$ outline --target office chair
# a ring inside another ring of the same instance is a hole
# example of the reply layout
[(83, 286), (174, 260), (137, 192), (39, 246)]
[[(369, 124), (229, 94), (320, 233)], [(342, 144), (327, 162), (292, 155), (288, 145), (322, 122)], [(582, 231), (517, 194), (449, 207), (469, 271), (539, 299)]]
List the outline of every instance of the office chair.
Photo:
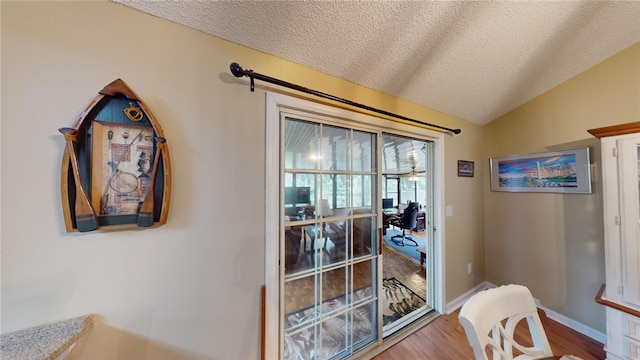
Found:
[[(476, 360), (483, 360), (540, 359), (554, 356), (547, 338), (531, 293), (528, 288), (520, 285), (506, 285), (500, 287), (486, 290), (476, 294), (466, 301), (460, 310), (459, 319), (464, 328)], [(522, 319), (526, 319), (533, 346), (526, 346), (517, 341), (514, 337), (516, 327)], [(579, 359), (578, 357), (567, 355), (562, 359)], [(491, 358), (487, 357), (487, 352), (493, 353)]]
[[(400, 246), (405, 246), (405, 241), (413, 242), (418, 247), (418, 243), (410, 236), (406, 235), (406, 230), (409, 230), (409, 234), (411, 234), (411, 230), (416, 227), (417, 223), (418, 207), (417, 203), (411, 203), (404, 211), (401, 217), (397, 217), (391, 220), (390, 224), (394, 226), (402, 228), (402, 235), (395, 235), (391, 237), (391, 240), (395, 242)], [(401, 238), (401, 241), (395, 241), (394, 238)]]

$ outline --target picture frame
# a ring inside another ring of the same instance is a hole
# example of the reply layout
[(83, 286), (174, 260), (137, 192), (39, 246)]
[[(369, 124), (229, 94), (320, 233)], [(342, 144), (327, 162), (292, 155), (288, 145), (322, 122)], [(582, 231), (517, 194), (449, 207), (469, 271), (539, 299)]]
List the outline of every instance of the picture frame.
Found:
[(93, 120), (92, 157), (91, 195), (90, 202), (97, 216), (132, 215), (137, 214), (139, 205), (144, 200), (150, 185), (154, 151), (154, 132), (153, 127), (99, 121)]
[(159, 123), (145, 103), (119, 78), (104, 87), (85, 109), (72, 127), (63, 127), (58, 129), (64, 137), (65, 143), (62, 157), (60, 185), (62, 211), (67, 232), (87, 232), (97, 230), (115, 230), (156, 227), (166, 224), (171, 195), (171, 169), (168, 149), (164, 135)]
[(461, 177), (473, 177), (474, 175), (474, 161), (458, 160), (458, 176)]
[(490, 158), (491, 178), (491, 191), (514, 192), (570, 193), (581, 193), (585, 194), (592, 193), (590, 162), (590, 147), (536, 153)]

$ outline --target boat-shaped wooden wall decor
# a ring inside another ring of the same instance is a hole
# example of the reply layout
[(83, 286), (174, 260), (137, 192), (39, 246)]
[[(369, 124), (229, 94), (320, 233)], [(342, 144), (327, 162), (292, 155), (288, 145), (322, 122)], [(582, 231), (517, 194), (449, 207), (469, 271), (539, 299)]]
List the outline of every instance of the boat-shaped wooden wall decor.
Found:
[(120, 78), (104, 87), (81, 114), (72, 128), (59, 128), (66, 140), (61, 169), (61, 188), (63, 213), (67, 232), (86, 231), (158, 226), (167, 223), (171, 188), (171, 169), (166, 140), (159, 124), (147, 106)]

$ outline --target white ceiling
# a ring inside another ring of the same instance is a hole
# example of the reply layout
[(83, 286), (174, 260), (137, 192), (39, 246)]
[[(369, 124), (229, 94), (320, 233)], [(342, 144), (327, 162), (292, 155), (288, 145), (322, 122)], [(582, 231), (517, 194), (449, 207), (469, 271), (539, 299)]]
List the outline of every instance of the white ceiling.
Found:
[[(374, 89), (480, 124), (485, 124), (551, 88), (591, 67), (640, 40), (640, 1), (632, 1), (384, 1), (167, 1), (111, 0), (133, 8), (320, 71)], [(240, 63), (243, 68), (267, 75), (250, 63)], [(308, 86), (299, 80), (299, 85)]]

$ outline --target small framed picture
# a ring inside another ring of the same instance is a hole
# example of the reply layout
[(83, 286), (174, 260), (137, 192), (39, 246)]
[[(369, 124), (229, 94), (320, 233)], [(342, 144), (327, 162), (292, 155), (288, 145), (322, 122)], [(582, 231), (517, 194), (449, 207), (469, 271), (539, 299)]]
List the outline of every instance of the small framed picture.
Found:
[(474, 175), (474, 162), (470, 161), (460, 160), (458, 160), (458, 176), (461, 177), (473, 177)]

